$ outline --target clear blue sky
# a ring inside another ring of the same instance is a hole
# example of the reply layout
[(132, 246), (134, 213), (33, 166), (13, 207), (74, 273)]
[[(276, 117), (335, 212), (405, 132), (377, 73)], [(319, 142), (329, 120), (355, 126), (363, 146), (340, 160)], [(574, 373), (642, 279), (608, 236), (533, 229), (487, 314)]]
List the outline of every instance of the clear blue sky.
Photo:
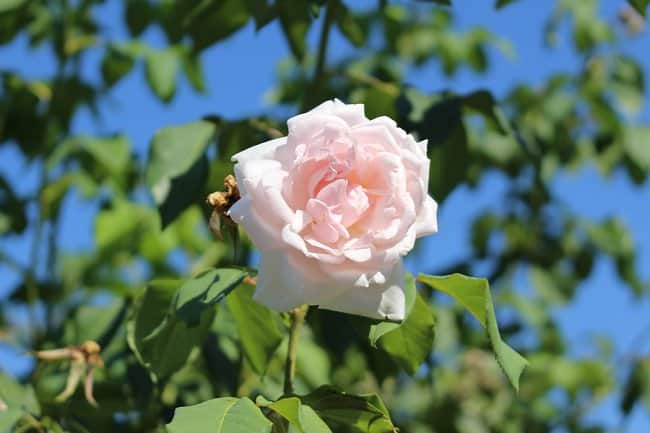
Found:
[[(138, 155), (144, 159), (150, 137), (161, 126), (194, 120), (207, 113), (236, 117), (268, 110), (265, 95), (275, 82), (275, 71), (278, 61), (289, 56), (289, 51), (276, 22), (256, 33), (251, 24), (226, 42), (208, 50), (203, 57), (208, 90), (207, 95), (196, 95), (183, 80), (171, 105), (165, 106), (153, 97), (146, 86), (141, 68), (117, 85), (110, 97), (100, 106), (101, 118), (95, 120), (87, 110), (76, 116), (73, 126), (74, 132), (90, 134), (122, 132), (129, 137)], [(493, 11), (491, 0), (456, 0), (454, 9), (459, 30), (481, 25), (511, 42), (517, 55), (511, 60), (496, 51), (491, 53), (491, 66), (487, 74), (479, 75), (465, 69), (453, 78), (446, 78), (436, 65), (410, 72), (409, 81), (419, 88), (432, 91), (447, 87), (460, 92), (487, 86), (500, 97), (517, 82), (538, 83), (555, 71), (576, 71), (580, 64), (566, 36), (552, 52), (544, 47), (542, 35), (545, 18), (549, 16), (554, 1), (522, 0), (501, 11)], [(590, 278), (581, 287), (573, 305), (554, 311), (576, 357), (594, 353), (593, 334), (603, 334), (613, 338), (617, 352), (629, 351), (633, 338), (650, 322), (650, 299), (641, 303), (631, 297), (628, 290), (619, 283), (612, 262), (600, 260)], [(645, 280), (650, 280), (650, 183), (637, 188), (620, 172), (608, 179), (601, 178), (592, 166), (576, 172), (561, 175), (554, 185), (556, 191), (573, 210), (586, 217), (599, 220), (615, 215), (624, 220), (632, 231), (638, 250), (639, 267)], [(490, 174), (477, 190), (462, 188), (451, 195), (440, 210), (440, 233), (424, 241), (424, 247), (408, 264), (412, 271), (424, 270), (423, 261), (430, 265), (451, 263), (467, 253), (469, 234), (465, 230), (473, 217), (487, 208), (498, 208), (499, 191), (504, 191), (505, 179)], [(73, 195), (65, 204), (60, 240), (67, 250), (86, 250), (92, 248), (93, 215), (96, 210)], [(0, 47), (0, 69), (12, 68), (29, 77), (38, 78), (53, 74), (54, 62), (47, 49), (29, 50), (26, 38), (19, 38), (8, 46)], [(0, 151), (0, 174), (12, 180), (19, 193), (29, 194), (35, 186), (36, 169), (21, 161), (18, 152), (5, 146)], [(111, 39), (126, 39), (128, 34), (121, 24), (119, 2), (107, 2), (100, 15)], [(647, 29), (644, 34), (626, 43), (625, 50), (644, 62), (645, 71), (650, 71), (650, 35)], [(618, 426), (617, 400), (610, 399), (590, 412), (590, 419), (604, 420), (613, 427)], [(18, 353), (0, 344), (0, 369), (16, 372), (26, 367)], [(3, 240), (2, 248), (14, 252), (23, 263), (27, 263), (29, 239)], [(637, 409), (625, 431), (630, 433), (650, 431), (650, 422), (647, 413)], [(622, 0), (602, 0), (602, 14), (607, 22), (614, 23)], [(0, 266), (0, 298), (17, 282), (17, 276)], [(351, 47), (336, 33), (329, 52), (334, 56), (350, 53)], [(95, 54), (84, 61), (84, 71), (90, 79), (97, 80), (99, 56)], [(148, 31), (145, 36), (152, 45), (161, 44), (162, 37), (155, 31)], [(646, 105), (640, 117), (650, 122), (650, 109)], [(317, 24), (310, 34), (311, 47), (315, 44)], [(648, 344), (636, 350), (648, 354)]]

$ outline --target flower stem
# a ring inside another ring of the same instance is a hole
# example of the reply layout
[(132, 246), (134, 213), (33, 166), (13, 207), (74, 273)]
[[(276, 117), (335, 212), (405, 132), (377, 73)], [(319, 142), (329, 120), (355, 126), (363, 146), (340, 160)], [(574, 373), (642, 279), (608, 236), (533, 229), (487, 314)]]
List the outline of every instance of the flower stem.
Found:
[(290, 325), (287, 355), (285, 366), (284, 391), (284, 395), (288, 396), (294, 394), (293, 382), (296, 371), (296, 367), (297, 345), (301, 326), (305, 319), (309, 306), (307, 305), (303, 305), (290, 311)]
[(330, 31), (336, 15), (336, 1), (329, 0), (325, 8), (325, 15), (318, 44), (316, 60), (312, 80), (305, 92), (302, 103), (302, 111), (312, 108), (315, 103), (320, 102), (320, 97), (322, 89), (324, 85), (325, 76), (325, 68), (327, 57), (327, 51), (329, 40)]

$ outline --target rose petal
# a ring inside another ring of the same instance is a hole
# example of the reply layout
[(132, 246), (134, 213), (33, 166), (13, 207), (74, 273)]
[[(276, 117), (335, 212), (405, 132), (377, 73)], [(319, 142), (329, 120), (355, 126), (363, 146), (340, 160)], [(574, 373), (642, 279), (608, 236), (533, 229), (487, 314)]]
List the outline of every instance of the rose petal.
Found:
[(364, 316), (377, 319), (399, 321), (404, 319), (405, 313), (404, 276), (401, 260), (382, 274), (387, 275), (385, 283), (381, 284), (371, 282), (367, 288), (362, 288), (354, 285), (337, 296), (327, 301), (319, 304), (319, 308)]
[(437, 215), (437, 204), (433, 198), (427, 196), (419, 213), (416, 221), (415, 228), (417, 236), (418, 237), (429, 235), (438, 232)]
[(288, 137), (281, 137), (279, 138), (273, 139), (251, 147), (244, 150), (232, 156), (231, 160), (234, 162), (243, 163), (252, 160), (259, 160), (261, 159), (272, 160), (276, 149), (286, 143)]
[(288, 311), (305, 303), (303, 292), (303, 287), (307, 284), (300, 277), (301, 273), (292, 271), (292, 267), (288, 261), (287, 255), (283, 254), (278, 254), (273, 252), (269, 253), (263, 252), (260, 259), (260, 264), (255, 293), (254, 292), (253, 299), (269, 307), (278, 311)]
[(280, 229), (269, 224), (266, 219), (262, 218), (253, 207), (252, 201), (247, 197), (242, 197), (229, 209), (228, 214), (234, 221), (242, 226), (257, 248), (262, 251), (268, 251), (282, 249), (285, 245), (282, 241), (280, 235)]

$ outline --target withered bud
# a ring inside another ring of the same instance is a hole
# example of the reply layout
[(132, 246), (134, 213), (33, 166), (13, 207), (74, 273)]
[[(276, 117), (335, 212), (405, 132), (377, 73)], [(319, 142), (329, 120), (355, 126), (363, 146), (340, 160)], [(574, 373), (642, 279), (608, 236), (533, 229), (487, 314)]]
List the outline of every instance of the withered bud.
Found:
[(98, 405), (93, 395), (94, 371), (97, 367), (103, 367), (104, 363), (100, 355), (101, 346), (94, 341), (87, 341), (80, 345), (57, 349), (31, 352), (40, 359), (48, 361), (53, 361), (67, 359), (71, 361), (65, 388), (55, 399), (58, 401), (65, 401), (73, 395), (83, 375), (85, 375), (84, 386), (84, 393), (87, 401), (92, 405), (96, 407)]
[(628, 5), (624, 5), (620, 10), (618, 16), (619, 19), (626, 29), (631, 35), (636, 35), (640, 33), (644, 30), (645, 26), (645, 21), (644, 17), (639, 14), (634, 8)]
[(222, 239), (221, 230), (221, 218), (223, 217), (224, 223), (232, 227), (236, 227), (236, 223), (231, 219), (227, 213), (231, 206), (241, 198), (237, 183), (235, 177), (231, 175), (227, 175), (224, 180), (224, 191), (219, 191), (209, 194), (206, 201), (209, 205), (213, 207), (213, 211), (210, 218), (209, 225), (210, 229), (217, 238)]

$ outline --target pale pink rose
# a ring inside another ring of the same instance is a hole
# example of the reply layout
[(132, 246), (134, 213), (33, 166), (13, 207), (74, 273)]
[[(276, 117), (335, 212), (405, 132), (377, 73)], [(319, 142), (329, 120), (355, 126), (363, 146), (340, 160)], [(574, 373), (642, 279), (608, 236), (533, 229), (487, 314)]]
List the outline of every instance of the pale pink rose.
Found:
[(288, 136), (269, 141), (245, 150), (233, 156), (236, 177), (243, 197), (229, 210), (229, 215), (243, 227), (262, 255), (254, 299), (276, 310), (287, 311), (302, 304), (317, 305), (322, 308), (375, 318), (399, 321), (405, 317), (404, 275), (401, 258), (413, 248), (416, 237), (437, 232), (437, 204), (427, 193), (429, 161), (426, 155), (426, 141), (417, 142), (386, 116), (370, 120), (365, 117), (363, 105), (348, 105), (337, 100), (326, 102), (312, 110), (288, 120)]

